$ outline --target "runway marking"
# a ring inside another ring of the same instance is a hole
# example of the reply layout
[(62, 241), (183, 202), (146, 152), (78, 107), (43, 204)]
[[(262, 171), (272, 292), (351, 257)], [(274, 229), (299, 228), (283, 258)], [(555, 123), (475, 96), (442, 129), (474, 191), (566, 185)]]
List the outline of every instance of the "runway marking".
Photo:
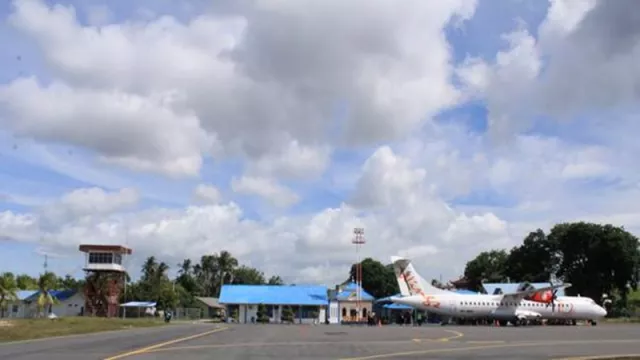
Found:
[(198, 338), (205, 336), (228, 329), (227, 327), (223, 327), (193, 335), (185, 337), (179, 338), (149, 346), (141, 348), (113, 356), (103, 359), (104, 360), (113, 360), (120, 359), (131, 356), (148, 352), (166, 346)]
[(339, 360), (362, 360), (386, 358), (415, 355), (468, 351), (473, 350), (482, 350), (502, 348), (512, 348), (532, 346), (543, 346), (583, 344), (587, 343), (591, 344), (596, 343), (638, 343), (638, 339), (618, 340), (613, 339), (611, 340), (594, 340), (560, 341), (539, 342), (517, 343), (502, 344), (454, 348), (434, 349), (400, 352), (374, 355), (368, 356), (347, 358), (343, 358)]
[(467, 341), (464, 343), (473, 344), (502, 344), (507, 342), (505, 341), (492, 341), (488, 340), (490, 341)]
[(463, 337), (465, 335), (462, 333), (457, 331), (451, 330), (443, 330), (446, 332), (454, 334), (453, 336), (439, 338), (433, 339), (423, 339), (415, 338), (411, 340), (415, 342), (429, 341), (448, 342), (446, 341), (452, 340)]
[(604, 360), (614, 358), (618, 359), (619, 358), (623, 359), (626, 358), (631, 358), (640, 357), (640, 354), (610, 354), (610, 355), (588, 356), (580, 356), (570, 357), (556, 358), (551, 360)]

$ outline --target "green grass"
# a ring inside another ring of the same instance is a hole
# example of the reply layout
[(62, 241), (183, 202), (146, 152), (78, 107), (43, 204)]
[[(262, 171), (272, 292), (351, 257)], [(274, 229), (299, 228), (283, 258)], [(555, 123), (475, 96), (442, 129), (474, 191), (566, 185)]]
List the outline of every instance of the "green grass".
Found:
[(138, 319), (112, 319), (89, 317), (66, 317), (53, 320), (47, 319), (18, 319), (12, 320), (0, 319), (0, 342), (15, 341), (69, 335), (91, 333), (106, 331), (159, 326), (166, 324), (162, 320)]
[(606, 318), (605, 317), (604, 322), (609, 323), (640, 323), (640, 317), (621, 317), (619, 318)]

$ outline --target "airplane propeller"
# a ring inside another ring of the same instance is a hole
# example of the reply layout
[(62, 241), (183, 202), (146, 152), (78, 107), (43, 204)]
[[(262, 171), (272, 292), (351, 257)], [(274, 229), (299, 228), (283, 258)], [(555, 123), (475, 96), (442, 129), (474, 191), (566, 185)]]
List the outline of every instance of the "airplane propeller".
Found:
[[(557, 298), (557, 293), (558, 289), (554, 289), (551, 294), (551, 298), (550, 300), (547, 304), (547, 306), (551, 305), (552, 307), (552, 312), (556, 311), (555, 310), (555, 301)], [(550, 282), (551, 287), (553, 287), (553, 283)]]

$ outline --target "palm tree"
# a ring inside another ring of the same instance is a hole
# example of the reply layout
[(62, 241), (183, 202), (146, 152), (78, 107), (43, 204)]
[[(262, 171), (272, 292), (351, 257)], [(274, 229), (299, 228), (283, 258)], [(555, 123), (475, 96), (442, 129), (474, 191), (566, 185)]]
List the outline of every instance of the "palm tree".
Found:
[(219, 297), (222, 287), (226, 281), (231, 282), (233, 277), (233, 273), (234, 269), (238, 266), (238, 261), (227, 251), (223, 249), (217, 257), (217, 265), (220, 283), (220, 287), (218, 289), (217, 296)]
[(51, 291), (56, 284), (58, 280), (55, 274), (50, 272), (46, 272), (39, 277), (38, 282), (38, 288), (39, 290), (37, 302), (38, 312), (41, 313), (46, 307), (47, 313), (50, 313), (53, 305), (58, 303), (58, 301)]
[(142, 275), (143, 279), (148, 281), (149, 280), (154, 279), (156, 276), (156, 272), (158, 265), (158, 264), (154, 256), (151, 256), (147, 258), (142, 267)]
[(0, 276), (0, 318), (3, 318), (5, 315), (5, 310), (8, 308), (9, 302), (14, 301), (18, 299), (17, 292), (18, 289), (16, 279), (12, 273), (2, 273)]

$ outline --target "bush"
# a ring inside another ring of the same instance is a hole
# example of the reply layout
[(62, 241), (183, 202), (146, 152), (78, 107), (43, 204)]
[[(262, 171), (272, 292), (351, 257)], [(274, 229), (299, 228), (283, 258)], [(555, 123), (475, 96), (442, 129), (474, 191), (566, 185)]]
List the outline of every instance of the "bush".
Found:
[(270, 319), (269, 318), (267, 314), (266, 307), (264, 304), (260, 304), (258, 305), (257, 316), (257, 321), (260, 323), (268, 323)]

